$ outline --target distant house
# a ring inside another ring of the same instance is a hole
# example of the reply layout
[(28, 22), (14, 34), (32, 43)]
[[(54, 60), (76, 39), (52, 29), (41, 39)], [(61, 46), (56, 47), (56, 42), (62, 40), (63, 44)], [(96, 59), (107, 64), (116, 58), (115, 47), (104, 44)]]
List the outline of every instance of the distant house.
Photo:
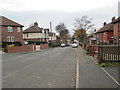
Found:
[(56, 35), (56, 43), (59, 44), (60, 44), (60, 36), (58, 35)]
[(2, 32), (2, 37), (1, 41), (3, 45), (3, 47), (6, 47), (6, 45), (11, 44), (19, 45), (23, 44), (23, 28), (24, 26), (18, 23), (3, 16), (0, 16), (0, 20), (2, 20), (1, 23), (0, 27), (2, 28), (0, 29)]
[[(112, 38), (113, 36), (113, 26), (112, 22), (108, 23), (108, 24), (105, 22), (104, 21), (103, 27), (102, 27), (98, 30), (97, 31), (95, 34), (97, 35), (95, 35), (97, 40), (98, 40), (98, 43), (102, 43), (101, 42), (105, 44), (112, 44), (113, 42)], [(113, 17), (112, 20), (113, 22)]]
[(30, 41), (45, 41), (49, 42), (49, 29), (44, 29), (39, 27), (37, 22), (35, 22), (33, 26), (30, 27), (23, 31), (24, 36), (23, 34), (24, 38), (24, 40), (29, 42)]
[(55, 33), (51, 32), (49, 32), (49, 42), (52, 42), (50, 41), (55, 42), (56, 42), (57, 38)]
[(116, 44), (120, 44), (120, 17), (119, 17), (112, 22), (114, 25), (113, 34), (113, 38)]
[(90, 35), (87, 37), (87, 44), (88, 42), (91, 46), (91, 44), (96, 44), (97, 42), (96, 36), (95, 35), (97, 34), (94, 33)]

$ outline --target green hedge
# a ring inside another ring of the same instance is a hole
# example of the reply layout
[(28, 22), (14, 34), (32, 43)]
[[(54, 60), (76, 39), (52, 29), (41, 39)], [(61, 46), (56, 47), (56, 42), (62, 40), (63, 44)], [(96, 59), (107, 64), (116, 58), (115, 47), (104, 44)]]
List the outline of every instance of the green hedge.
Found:
[(28, 41), (28, 44), (31, 44), (36, 43), (36, 45), (45, 44), (47, 44), (47, 41)]
[(58, 43), (53, 43), (51, 44), (50, 42), (49, 46), (52, 47), (59, 47), (61, 45)]
[(90, 45), (86, 45), (86, 49), (84, 50), (86, 50), (86, 54), (89, 54), (90, 52)]

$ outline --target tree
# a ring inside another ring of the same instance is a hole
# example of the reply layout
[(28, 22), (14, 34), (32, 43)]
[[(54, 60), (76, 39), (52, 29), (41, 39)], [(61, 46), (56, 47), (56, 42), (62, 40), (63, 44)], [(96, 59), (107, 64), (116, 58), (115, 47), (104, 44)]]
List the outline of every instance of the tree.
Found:
[(56, 29), (56, 30), (59, 34), (62, 42), (63, 42), (67, 43), (67, 38), (68, 40), (69, 32), (67, 28), (66, 30), (66, 27), (64, 23), (59, 23), (61, 24), (57, 25), (55, 29)]
[(82, 16), (81, 20), (80, 18), (76, 18), (75, 21), (74, 25), (75, 29), (75, 31), (74, 35), (76, 38), (77, 39), (81, 42), (85, 42), (86, 39), (85, 39), (87, 35), (87, 33), (86, 32), (91, 29), (93, 29), (94, 24), (92, 22), (93, 18), (89, 19), (88, 20), (87, 16)]
[(79, 30), (77, 29), (81, 30), (82, 29), (86, 31), (92, 28), (93, 28), (94, 24), (92, 22), (93, 18), (89, 19), (87, 19), (87, 16), (82, 16), (81, 20), (80, 18), (76, 18), (75, 21), (74, 25), (76, 30)]
[(86, 36), (87, 36), (87, 34), (85, 30), (82, 29), (78, 30), (80, 29), (76, 30), (75, 31), (73, 36), (75, 37), (75, 40), (76, 38), (79, 42), (83, 42), (84, 41)]

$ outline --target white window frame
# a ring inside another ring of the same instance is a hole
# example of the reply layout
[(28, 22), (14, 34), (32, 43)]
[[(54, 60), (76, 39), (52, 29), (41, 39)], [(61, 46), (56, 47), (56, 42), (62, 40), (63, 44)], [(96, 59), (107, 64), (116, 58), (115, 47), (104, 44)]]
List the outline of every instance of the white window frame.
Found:
[(7, 28), (8, 32), (13, 32), (13, 27), (9, 26)]
[(17, 32), (21, 32), (21, 28), (19, 27), (17, 27)]
[(7, 42), (14, 42), (14, 36), (7, 36)]

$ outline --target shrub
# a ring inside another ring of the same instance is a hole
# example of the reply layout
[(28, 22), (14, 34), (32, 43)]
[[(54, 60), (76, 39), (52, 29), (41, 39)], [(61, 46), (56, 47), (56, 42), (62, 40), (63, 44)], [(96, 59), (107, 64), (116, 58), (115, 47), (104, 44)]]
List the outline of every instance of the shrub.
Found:
[(12, 44), (10, 45), (7, 46), (9, 47), (14, 47), (16, 45)]
[(28, 44), (31, 44), (36, 43), (36, 45), (45, 44), (47, 44), (47, 41), (28, 41)]
[(52, 47), (59, 47), (61, 45), (58, 43), (53, 43), (51, 44), (50, 42), (49, 46)]
[(86, 50), (86, 54), (89, 54), (90, 52), (90, 45), (86, 45), (86, 49), (84, 50)]

